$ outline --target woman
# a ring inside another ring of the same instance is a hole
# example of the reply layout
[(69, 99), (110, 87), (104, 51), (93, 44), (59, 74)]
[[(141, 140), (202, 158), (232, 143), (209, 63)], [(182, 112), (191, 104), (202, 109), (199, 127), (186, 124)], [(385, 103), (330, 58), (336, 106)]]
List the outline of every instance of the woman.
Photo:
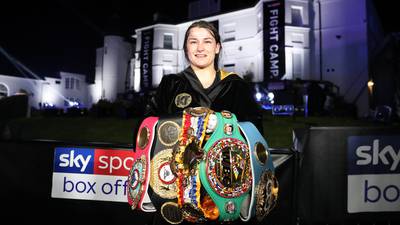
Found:
[(179, 73), (167, 75), (163, 77), (154, 97), (152, 98), (148, 109), (150, 114), (158, 116), (176, 114), (182, 112), (184, 108), (201, 106), (210, 108), (215, 111), (228, 110), (235, 114), (239, 121), (252, 121), (262, 133), (262, 125), (260, 109), (254, 100), (249, 84), (236, 74), (218, 70), (218, 61), (220, 53), (222, 49), (220, 37), (217, 30), (211, 23), (204, 21), (196, 21), (186, 30), (183, 48), (185, 53), (186, 58), (190, 64), (185, 70)]
[[(200, 106), (207, 107), (215, 111), (220, 112), (226, 110), (234, 113), (239, 121), (252, 121), (262, 133), (262, 123), (261, 110), (255, 101), (249, 84), (235, 73), (229, 73), (218, 69), (218, 60), (222, 49), (220, 37), (217, 30), (211, 23), (204, 21), (197, 21), (190, 25), (185, 34), (183, 47), (186, 58), (190, 64), (186, 69), (179, 73), (166, 75), (163, 77), (155, 94), (151, 99), (147, 107), (147, 116), (153, 115), (158, 116), (170, 116), (172, 115), (181, 116), (184, 109), (188, 107), (196, 107)], [(157, 212), (150, 223), (155, 224), (169, 224)], [(241, 220), (237, 220), (233, 224), (240, 224)], [(185, 221), (184, 224), (192, 224)]]

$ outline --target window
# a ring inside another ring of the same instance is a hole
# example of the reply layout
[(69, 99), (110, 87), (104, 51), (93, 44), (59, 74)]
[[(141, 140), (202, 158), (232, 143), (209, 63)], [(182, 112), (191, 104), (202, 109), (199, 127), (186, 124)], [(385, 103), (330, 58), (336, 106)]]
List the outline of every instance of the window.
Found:
[(74, 78), (70, 78), (70, 88), (73, 89), (74, 89), (74, 81), (75, 79)]
[(223, 26), (223, 42), (234, 41), (235, 39), (236, 30), (235, 29), (236, 24), (232, 23), (228, 24), (227, 24)]
[(61, 81), (60, 80), (56, 80), (55, 83), (56, 84), (61, 84)]
[(75, 81), (76, 89), (79, 90), (80, 90), (80, 82), (77, 78)]
[(172, 39), (173, 35), (171, 34), (164, 34), (164, 49), (173, 49), (173, 37)]
[(70, 78), (65, 78), (65, 88), (68, 89), (70, 88), (69, 85)]
[(302, 20), (303, 9), (300, 7), (298, 7), (292, 6), (291, 11), (292, 21), (292, 25), (295, 26), (303, 26), (303, 18)]

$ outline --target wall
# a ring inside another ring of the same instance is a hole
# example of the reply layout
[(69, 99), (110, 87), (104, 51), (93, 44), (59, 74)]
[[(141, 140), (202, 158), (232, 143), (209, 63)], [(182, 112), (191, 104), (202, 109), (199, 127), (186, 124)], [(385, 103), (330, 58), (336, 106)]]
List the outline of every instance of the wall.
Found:
[(41, 98), (42, 92), (41, 93), (42, 82), (44, 81), (34, 79), (17, 77), (4, 75), (0, 75), (0, 83), (6, 86), (8, 90), (8, 96), (14, 95), (19, 92), (20, 92), (21, 89), (27, 91), (27, 92), (29, 96), (29, 105), (37, 108), (39, 106), (39, 102), (41, 102)]
[[(365, 116), (368, 112), (368, 98), (366, 86), (368, 79), (368, 48), (366, 14), (366, 0), (360, 0), (346, 1), (338, 0), (324, 0), (320, 2), (321, 9), (318, 9), (319, 4), (314, 4), (314, 10), (315, 14), (314, 23), (314, 48), (319, 50), (322, 45), (322, 74), (320, 74), (322, 80), (327, 80), (332, 82), (340, 87), (340, 94), (343, 95), (347, 102), (352, 102), (357, 100), (358, 116)], [(319, 21), (319, 10), (321, 10), (321, 21)], [(320, 26), (322, 31), (321, 38), (319, 33)]]

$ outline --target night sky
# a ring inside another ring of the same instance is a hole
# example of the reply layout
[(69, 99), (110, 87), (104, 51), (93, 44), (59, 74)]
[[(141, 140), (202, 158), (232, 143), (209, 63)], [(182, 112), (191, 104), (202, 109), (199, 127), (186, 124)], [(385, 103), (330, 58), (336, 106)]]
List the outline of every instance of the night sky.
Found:
[[(0, 46), (15, 58), (40, 76), (53, 76), (59, 70), (86, 74), (94, 76), (95, 56), (96, 48), (101, 47), (104, 34), (120, 34), (128, 38), (133, 34), (135, 28), (152, 24), (153, 14), (157, 11), (167, 14), (175, 15), (171, 22), (188, 16), (186, 10), (177, 10), (178, 1), (183, 9), (187, 8), (183, 1), (171, 0), (157, 3), (157, 9), (148, 3), (141, 3), (139, 8), (137, 1), (129, 0), (114, 0), (107, 4), (97, 0), (69, 0), (27, 1), (16, 0), (2, 5), (0, 16)], [(5, 66), (4, 57), (0, 57), (0, 73), (17, 73), (11, 65)]]
[[(0, 47), (35, 73), (41, 76), (55, 76), (57, 71), (73, 72), (87, 74), (90, 80), (94, 75), (95, 59), (95, 49), (102, 46), (103, 36), (107, 34), (119, 34), (125, 36), (130, 41), (130, 35), (134, 34), (134, 29), (153, 24), (153, 15), (156, 11), (160, 13), (161, 22), (176, 23), (187, 20), (187, 0), (147, 1), (140, 2), (132, 0), (113, 0), (106, 4), (97, 0), (66, 0), (30, 1), (14, 0), (2, 4), (0, 15)], [(381, 18), (385, 32), (400, 31), (399, 23), (389, 22), (394, 21), (397, 13), (395, 6), (387, 7), (389, 1), (373, 0), (376, 4), (378, 12)], [(229, 11), (254, 5), (257, 0), (222, 0), (223, 11)], [(0, 74), (14, 74), (19, 73), (0, 55)]]

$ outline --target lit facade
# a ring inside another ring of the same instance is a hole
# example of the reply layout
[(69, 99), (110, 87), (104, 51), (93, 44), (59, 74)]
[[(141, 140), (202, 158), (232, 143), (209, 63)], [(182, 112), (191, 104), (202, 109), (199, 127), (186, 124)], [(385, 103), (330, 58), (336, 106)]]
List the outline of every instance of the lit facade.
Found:
[(81, 74), (62, 72), (60, 72), (58, 78), (48, 77), (41, 79), (23, 78), (14, 76), (0, 75), (0, 88), (2, 91), (2, 97), (14, 95), (19, 93), (23, 93), (29, 95), (29, 104), (30, 106), (38, 109), (42, 107), (56, 107), (65, 109), (74, 106), (86, 107), (88, 104), (88, 92), (87, 94), (88, 87), (85, 76)]
[(90, 85), (89, 90), (89, 99), (91, 103), (95, 103), (102, 98), (112, 102), (116, 100), (118, 93), (123, 93), (128, 90), (131, 82), (130, 79), (132, 77), (131, 73), (130, 63), (133, 57), (132, 53), (133, 49), (131, 44), (125, 41), (123, 37), (112, 35), (104, 37), (104, 46), (96, 50), (96, 63), (94, 84)]
[(54, 107), (66, 110), (71, 107), (80, 107), (89, 108), (100, 99), (106, 99), (112, 102), (116, 100), (118, 93), (123, 93), (127, 90), (129, 85), (130, 72), (130, 62), (132, 59), (132, 45), (125, 41), (122, 37), (109, 35), (104, 37), (104, 46), (97, 49), (96, 59), (95, 78), (93, 84), (86, 82), (86, 75), (66, 72), (61, 72), (55, 77), (47, 77), (41, 78), (35, 74), (31, 75), (37, 79), (18, 77), (10, 75), (4, 75), (0, 74), (0, 98), (17, 94), (22, 92), (29, 95), (29, 106), (37, 109), (45, 107)]
[[(368, 92), (367, 83), (370, 77), (369, 61), (373, 54), (373, 50), (379, 45), (383, 37), (377, 17), (370, 0), (287, 0), (279, 2), (284, 4), (283, 20), (278, 25), (284, 29), (280, 40), (284, 42), (280, 54), (283, 67), (281, 76), (271, 79), (284, 79), (323, 80), (330, 81), (340, 87), (340, 94), (348, 102), (353, 102), (357, 105), (359, 116), (364, 116), (369, 110)], [(104, 46), (97, 49), (94, 84), (87, 84), (83, 75), (61, 72), (59, 78), (30, 79), (0, 75), (0, 96), (12, 95), (23, 89), (30, 95), (30, 105), (37, 108), (40, 104), (51, 104), (64, 109), (77, 102), (83, 106), (89, 108), (100, 99), (117, 100), (118, 94), (133, 90), (139, 92), (156, 88), (165, 74), (176, 73), (188, 66), (182, 47), (186, 29), (194, 20), (174, 25), (166, 24), (158, 24), (135, 29), (136, 46), (128, 43), (122, 37), (110, 35), (104, 38)], [(201, 18), (214, 23), (218, 27), (222, 40), (223, 50), (220, 57), (220, 67), (232, 71), (255, 82), (262, 82), (272, 78), (267, 74), (269, 69), (276, 67), (274, 52), (265, 53), (267, 49), (277, 49), (271, 47), (265, 48), (267, 38), (274, 34), (276, 28), (267, 26), (266, 21), (276, 26), (275, 14), (271, 14), (265, 6), (276, 1), (261, 0), (253, 7), (217, 15)]]
[[(375, 29), (376, 19), (372, 4), (369, 0), (284, 0), (284, 24), (278, 26), (284, 26), (284, 73), (279, 79), (325, 80), (330, 81), (339, 87), (339, 93), (348, 102), (354, 102), (357, 106), (359, 116), (364, 116), (369, 112), (368, 92), (366, 87), (369, 77), (369, 58), (372, 54), (372, 50), (382, 38), (379, 29)], [(272, 18), (274, 14), (268, 14), (268, 4), (276, 1), (261, 1), (253, 7), (223, 14), (201, 18), (204, 20), (212, 22), (218, 27), (222, 42), (223, 50), (220, 60), (220, 66), (226, 70), (235, 72), (242, 76), (249, 76), (253, 82), (261, 82), (271, 79), (267, 76), (268, 66), (267, 61), (273, 58), (272, 53), (268, 54), (264, 53), (265, 38), (273, 32), (271, 27), (266, 26), (265, 22)], [(180, 72), (188, 65), (184, 56), (183, 48), (184, 32), (194, 20), (174, 25), (164, 24), (158, 24), (136, 29), (135, 71), (133, 81), (133, 88), (137, 91), (158, 86), (164, 74)], [(146, 62), (141, 58), (144, 53)], [(150, 45), (144, 41), (151, 41)], [(147, 76), (144, 80), (143, 76)]]

